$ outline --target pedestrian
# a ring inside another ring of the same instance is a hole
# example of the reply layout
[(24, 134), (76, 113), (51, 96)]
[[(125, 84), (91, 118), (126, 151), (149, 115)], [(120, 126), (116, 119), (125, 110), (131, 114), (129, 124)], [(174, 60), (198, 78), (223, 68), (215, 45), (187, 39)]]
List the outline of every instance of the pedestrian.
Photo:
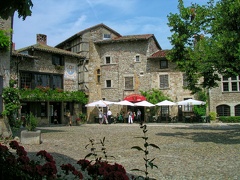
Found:
[(138, 108), (137, 113), (137, 121), (140, 122), (141, 122), (141, 112)]
[(66, 114), (69, 126), (72, 126), (71, 114), (69, 110), (68, 110)]
[(111, 121), (112, 113), (110, 109), (108, 109), (107, 114), (108, 123), (111, 124)]
[(134, 122), (136, 115), (136, 113), (134, 111), (132, 114), (132, 121)]
[(101, 109), (99, 111), (99, 124), (102, 124), (104, 120), (103, 113)]
[(128, 123), (131, 124), (133, 123), (132, 118), (132, 112), (133, 111), (129, 110), (128, 115)]
[(106, 113), (104, 113), (103, 118), (103, 120), (104, 118), (103, 123), (106, 122), (104, 123), (108, 124), (108, 121)]
[(57, 115), (57, 110), (55, 110), (54, 113), (54, 124), (58, 124)]

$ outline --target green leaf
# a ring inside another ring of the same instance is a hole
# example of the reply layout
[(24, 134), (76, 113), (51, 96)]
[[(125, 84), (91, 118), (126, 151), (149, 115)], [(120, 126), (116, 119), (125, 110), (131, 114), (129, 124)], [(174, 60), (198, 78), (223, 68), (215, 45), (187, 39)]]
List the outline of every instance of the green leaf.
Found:
[(136, 149), (140, 151), (144, 151), (141, 147), (137, 146), (134, 146), (130, 148), (132, 149)]

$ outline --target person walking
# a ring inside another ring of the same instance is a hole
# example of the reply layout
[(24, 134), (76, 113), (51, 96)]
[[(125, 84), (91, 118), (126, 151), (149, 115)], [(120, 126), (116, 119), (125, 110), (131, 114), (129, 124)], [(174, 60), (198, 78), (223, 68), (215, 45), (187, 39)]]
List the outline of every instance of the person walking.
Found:
[(111, 121), (112, 113), (110, 109), (108, 109), (107, 114), (108, 123), (111, 124), (112, 122)]

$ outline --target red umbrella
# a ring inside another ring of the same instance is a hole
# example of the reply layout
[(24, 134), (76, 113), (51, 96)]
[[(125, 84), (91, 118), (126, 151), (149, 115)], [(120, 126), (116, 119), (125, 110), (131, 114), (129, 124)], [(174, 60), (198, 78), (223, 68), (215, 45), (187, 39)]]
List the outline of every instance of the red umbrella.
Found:
[(145, 100), (147, 99), (143, 96), (139, 94), (132, 94), (127, 96), (123, 99), (126, 100), (130, 102), (137, 103), (135, 102), (140, 102)]

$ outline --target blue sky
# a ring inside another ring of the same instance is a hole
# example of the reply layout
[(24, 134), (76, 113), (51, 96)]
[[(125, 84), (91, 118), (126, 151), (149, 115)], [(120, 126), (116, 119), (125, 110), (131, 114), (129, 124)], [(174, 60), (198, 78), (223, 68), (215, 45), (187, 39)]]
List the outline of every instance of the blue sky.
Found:
[[(36, 34), (47, 34), (47, 44), (51, 46), (55, 46), (69, 37), (85, 29), (98, 24), (103, 23), (122, 35), (153, 34), (154, 34), (162, 49), (170, 49), (171, 45), (168, 39), (171, 35), (170, 29), (167, 24), (168, 22), (167, 16), (171, 13), (178, 13), (177, 4), (178, 6), (178, 0), (32, 0), (34, 5), (32, 9), (32, 16), (26, 18), (26, 20), (19, 19), (16, 13), (14, 18), (13, 33), (13, 40), (16, 49), (22, 48), (31, 45), (36, 44)], [(208, 0), (184, 0), (184, 4), (188, 7), (191, 3), (206, 4)]]

